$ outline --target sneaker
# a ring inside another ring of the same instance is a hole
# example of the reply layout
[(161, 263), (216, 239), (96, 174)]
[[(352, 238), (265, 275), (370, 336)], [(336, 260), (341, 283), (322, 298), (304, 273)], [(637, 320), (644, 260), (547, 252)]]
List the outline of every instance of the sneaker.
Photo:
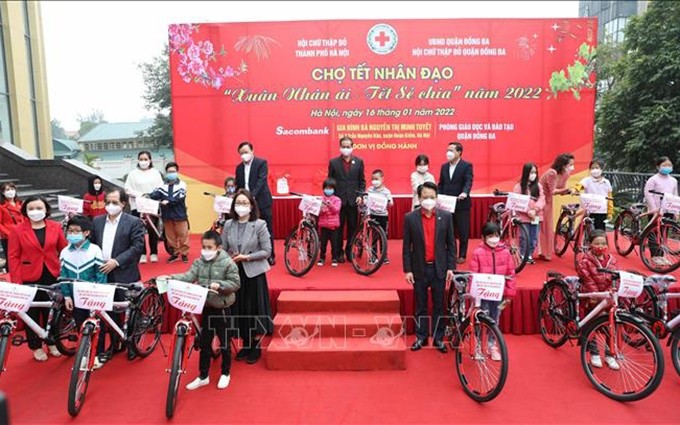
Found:
[(338, 265), (338, 261), (335, 259), (333, 259), (331, 265), (333, 267), (337, 267)]
[(602, 360), (600, 355), (591, 355), (591, 358), (590, 362), (593, 367), (598, 368), (602, 368), (603, 365)]
[(618, 370), (621, 368), (620, 367), (615, 358), (611, 356), (605, 356), (605, 363), (606, 361), (608, 367), (612, 370)]
[(528, 264), (532, 265), (535, 264), (535, 260), (531, 257), (529, 257), (527, 261), (527, 265)]
[(187, 255), (183, 255), (181, 256), (182, 260), (183, 263), (187, 263), (189, 262), (188, 257)]
[(385, 259), (383, 262), (384, 265), (390, 264), (389, 260), (390, 259), (386, 258)]
[(146, 255), (142, 255), (140, 258), (139, 262), (140, 264), (144, 264), (147, 263), (147, 259)]
[(325, 262), (325, 260), (323, 259), (319, 259), (317, 263), (317, 266), (323, 266)]
[(42, 348), (38, 348), (40, 349), (33, 350), (33, 355), (35, 360), (40, 362), (44, 362), (48, 360), (48, 356), (47, 355), (43, 350)]
[(167, 263), (172, 263), (178, 260), (180, 258), (177, 255), (173, 254), (168, 258)]
[(102, 362), (99, 357), (96, 357), (94, 361), (93, 368), (93, 370), (97, 370), (101, 368), (105, 365), (105, 362)]
[(52, 345), (51, 344), (48, 348), (49, 354), (53, 357), (57, 358), (62, 356), (62, 355), (59, 351), (56, 346)]
[(664, 257), (653, 257), (652, 260), (656, 265), (663, 266), (668, 266), (672, 264), (669, 260)]
[(158, 261), (158, 256), (155, 254), (151, 254), (150, 257), (150, 262), (153, 263), (157, 263)]
[(499, 350), (497, 346), (493, 345), (495, 346), (490, 347), (490, 354), (491, 360), (496, 362), (500, 362), (502, 358)]
[(207, 385), (209, 384), (209, 377), (203, 379), (199, 377), (198, 376), (195, 380), (186, 385), (186, 389), (191, 391)]
[(230, 375), (221, 375), (218, 382), (217, 387), (219, 389), (225, 389), (229, 386), (230, 380)]

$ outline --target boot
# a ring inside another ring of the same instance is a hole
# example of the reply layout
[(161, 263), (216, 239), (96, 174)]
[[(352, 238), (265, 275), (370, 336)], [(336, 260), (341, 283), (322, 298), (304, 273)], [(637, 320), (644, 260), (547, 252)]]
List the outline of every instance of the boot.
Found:
[(248, 354), (246, 362), (249, 364), (255, 364), (260, 359), (261, 355), (261, 350), (259, 345), (259, 341), (258, 341)]
[(236, 362), (237, 361), (242, 361), (248, 358), (250, 352), (252, 348), (250, 342), (244, 340), (243, 343), (243, 347), (240, 349), (235, 357)]

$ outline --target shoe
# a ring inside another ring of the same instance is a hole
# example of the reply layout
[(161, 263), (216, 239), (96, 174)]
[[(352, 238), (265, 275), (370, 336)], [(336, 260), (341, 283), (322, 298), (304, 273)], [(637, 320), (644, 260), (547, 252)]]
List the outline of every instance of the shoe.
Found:
[(347, 261), (346, 260), (344, 256), (341, 256), (337, 259), (338, 263), (343, 264)]
[(187, 263), (189, 262), (188, 257), (187, 255), (183, 255), (181, 256), (182, 260), (183, 263)]
[(167, 263), (171, 263), (175, 262), (180, 258), (177, 255), (173, 254), (168, 258)]
[(610, 356), (605, 356), (605, 363), (606, 361), (608, 367), (612, 370), (618, 370), (621, 368), (620, 367), (618, 363), (614, 357)]
[(385, 259), (383, 262), (384, 265), (386, 265), (390, 264), (389, 260), (390, 259), (386, 258)]
[(527, 264), (533, 265), (535, 264), (535, 260), (531, 257), (529, 257), (527, 261)]
[(319, 259), (317, 263), (317, 266), (323, 266), (325, 262), (325, 260), (323, 259)]
[(591, 359), (590, 360), (591, 366), (595, 367), (596, 368), (602, 368), (603, 365), (602, 360), (600, 355), (591, 355)]
[(334, 259), (333, 258), (331, 265), (333, 267), (337, 267), (338, 265), (338, 261)]
[(199, 377), (198, 376), (195, 380), (186, 385), (186, 389), (191, 391), (207, 385), (209, 384), (209, 377), (203, 379)]
[(94, 361), (93, 368), (93, 370), (96, 370), (101, 368), (104, 366), (105, 362), (102, 362), (99, 357), (96, 357)]
[(238, 351), (238, 352), (234, 359), (237, 361), (241, 361), (245, 360), (248, 356), (250, 349), (251, 348), (245, 348), (245, 347)]
[(502, 358), (499, 350), (497, 346), (495, 345), (489, 348), (491, 360), (496, 362), (500, 362)]
[(438, 351), (444, 354), (446, 354), (448, 351), (446, 345), (441, 341), (434, 341), (433, 345)]
[(158, 261), (158, 256), (155, 254), (151, 254), (150, 257), (150, 262), (153, 263), (157, 263)]
[(457, 264), (461, 264), (465, 263), (466, 259), (464, 257), (460, 257), (456, 260)]
[(218, 382), (217, 387), (219, 389), (225, 389), (229, 386), (230, 380), (230, 375), (221, 375)]
[(256, 347), (252, 348), (248, 354), (246, 361), (247, 364), (255, 364), (260, 359), (261, 355), (261, 350), (258, 344)]
[(33, 350), (33, 355), (35, 360), (40, 362), (44, 362), (48, 360), (48, 356), (47, 355), (43, 350), (42, 348), (38, 348), (40, 349)]
[(425, 346), (427, 346), (427, 339), (416, 339), (412, 346), (411, 347), (411, 351), (418, 351), (421, 349)]
[(130, 350), (127, 353), (127, 359), (130, 361), (135, 360), (133, 359), (137, 358), (137, 354), (134, 351)]
[(62, 355), (59, 351), (56, 346), (52, 345), (47, 347), (50, 355), (53, 357), (57, 358), (62, 356)]
[(140, 257), (139, 264), (143, 264), (147, 263), (147, 259), (146, 255), (143, 255)]

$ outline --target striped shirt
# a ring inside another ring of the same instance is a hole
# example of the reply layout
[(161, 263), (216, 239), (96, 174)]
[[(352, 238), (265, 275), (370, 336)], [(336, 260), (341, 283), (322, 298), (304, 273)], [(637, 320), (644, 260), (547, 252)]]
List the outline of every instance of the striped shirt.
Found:
[[(107, 282), (107, 276), (98, 269), (103, 263), (102, 249), (89, 241), (85, 241), (80, 247), (70, 244), (61, 251), (60, 258), (61, 270), (60, 277), (88, 282), (104, 283)], [(61, 284), (61, 290), (64, 297), (72, 297), (72, 284)]]

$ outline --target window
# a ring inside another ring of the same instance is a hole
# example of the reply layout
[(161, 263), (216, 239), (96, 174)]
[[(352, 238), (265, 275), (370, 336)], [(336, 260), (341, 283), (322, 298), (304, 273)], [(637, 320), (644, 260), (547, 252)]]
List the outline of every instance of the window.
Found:
[(33, 61), (31, 41), (30, 23), (28, 5), (28, 0), (23, 0), (23, 7), (24, 26), (25, 34), (25, 43), (26, 57), (28, 69), (27, 70), (29, 79), (30, 93), (30, 98), (32, 113), (34, 140), (36, 152), (36, 156), (40, 157), (40, 148), (38, 126), (37, 108), (35, 82), (33, 65)]
[(0, 143), (13, 143), (11, 119), (10, 110), (8, 85), (7, 80), (5, 54), (3, 32), (4, 28), (2, 18), (0, 14)]
[(628, 18), (617, 18), (611, 20), (605, 24), (604, 31), (604, 38), (607, 42), (620, 43), (624, 41), (625, 36), (624, 31), (626, 26), (628, 22)]

